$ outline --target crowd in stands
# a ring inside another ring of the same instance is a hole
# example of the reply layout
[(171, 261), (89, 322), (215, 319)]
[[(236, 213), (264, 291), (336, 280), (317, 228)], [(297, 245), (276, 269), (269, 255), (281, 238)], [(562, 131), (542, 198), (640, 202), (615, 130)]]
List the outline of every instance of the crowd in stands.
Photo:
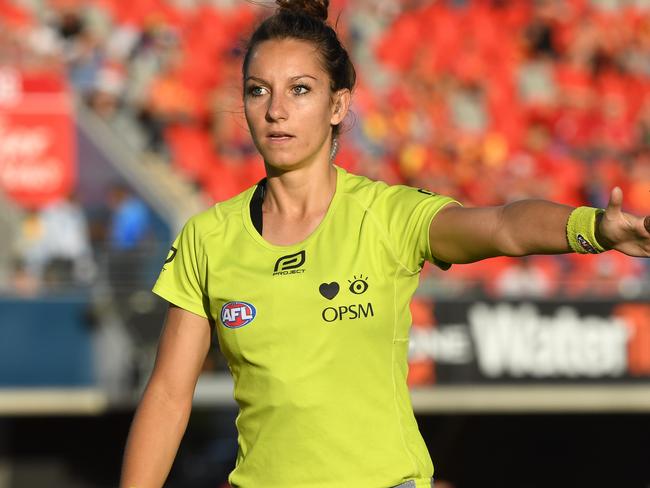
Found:
[[(617, 185), (624, 189), (626, 209), (641, 214), (650, 213), (650, 9), (639, 2), (598, 2), (574, 1), (504, 2), (475, 1), (456, 9), (443, 2), (432, 2), (401, 14), (380, 37), (375, 54), (397, 77), (385, 97), (371, 97), (370, 119), (380, 128), (376, 138), (395, 137), (390, 157), (407, 183), (454, 195), (467, 204), (496, 205), (522, 198), (544, 198), (572, 205), (606, 206), (610, 189)], [(535, 294), (591, 295), (634, 294), (649, 272), (642, 262), (611, 253), (595, 259), (569, 255), (560, 258), (536, 257), (520, 261), (497, 259), (451, 271), (451, 279), (476, 277), (489, 292), (513, 296)]]
[(9, 247), (10, 254), (8, 266), (12, 272), (7, 276), (0, 277), (0, 294), (6, 292), (25, 297), (37, 296), (37, 294), (89, 286), (102, 273), (114, 290), (122, 289), (132, 291), (142, 278), (146, 253), (150, 252), (151, 228), (151, 214), (145, 204), (125, 187), (116, 185), (110, 188), (105, 214), (90, 222), (84, 209), (73, 196), (47, 205), (39, 209), (28, 209), (8, 233), (13, 236), (13, 242)]
[[(466, 205), (499, 205), (522, 198), (544, 198), (571, 205), (606, 206), (612, 186), (622, 187), (627, 211), (650, 215), (650, 6), (643, 0), (438, 0), (332, 0), (330, 14), (351, 53), (359, 75), (352, 114), (347, 121), (336, 163), (350, 170), (393, 183), (403, 183), (454, 196)], [(215, 201), (226, 199), (260, 180), (264, 170), (247, 133), (241, 98), (241, 55), (248, 31), (273, 7), (273, 3), (224, 0), (15, 0), (0, 3), (0, 62), (29, 58), (36, 64), (58, 65), (67, 71), (71, 86), (110, 127), (121, 133), (133, 150), (161, 157)], [(428, 267), (423, 287), (439, 294), (480, 290), (487, 294), (513, 296), (603, 296), (621, 294), (633, 297), (650, 286), (648, 261), (610, 253), (596, 258), (573, 255), (534, 257), (523, 260), (495, 259), (442, 272)]]

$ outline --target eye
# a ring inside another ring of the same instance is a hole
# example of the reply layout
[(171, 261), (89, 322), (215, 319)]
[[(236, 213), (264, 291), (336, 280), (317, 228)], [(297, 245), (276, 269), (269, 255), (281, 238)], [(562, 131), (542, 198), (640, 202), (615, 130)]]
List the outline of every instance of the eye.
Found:
[(261, 96), (265, 93), (266, 89), (266, 88), (259, 86), (250, 86), (247, 91), (249, 95), (253, 97), (257, 97)]
[(309, 86), (303, 85), (297, 85), (293, 87), (292, 88), (292, 92), (296, 95), (303, 95), (309, 92), (310, 90)]
[(366, 292), (368, 288), (367, 277), (365, 278), (362, 276), (358, 278), (354, 275), (354, 281), (350, 282), (350, 280), (347, 281), (351, 283), (349, 287), (350, 292), (354, 294), (358, 295), (362, 294)]

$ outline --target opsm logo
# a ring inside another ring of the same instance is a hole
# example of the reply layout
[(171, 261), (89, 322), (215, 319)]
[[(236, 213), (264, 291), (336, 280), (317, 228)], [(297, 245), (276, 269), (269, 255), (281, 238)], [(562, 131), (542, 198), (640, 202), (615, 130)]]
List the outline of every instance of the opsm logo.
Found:
[(224, 304), (221, 310), (221, 322), (228, 328), (235, 329), (243, 327), (247, 325), (253, 321), (256, 315), (256, 310), (253, 305), (245, 302), (229, 302)]

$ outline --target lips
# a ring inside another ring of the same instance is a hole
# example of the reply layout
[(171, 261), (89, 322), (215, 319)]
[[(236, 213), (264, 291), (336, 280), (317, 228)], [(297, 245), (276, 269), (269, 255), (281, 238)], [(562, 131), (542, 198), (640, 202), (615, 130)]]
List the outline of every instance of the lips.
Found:
[(272, 141), (276, 142), (280, 142), (287, 141), (295, 137), (291, 134), (285, 132), (281, 132), (280, 131), (276, 132), (272, 132), (267, 135), (267, 138)]

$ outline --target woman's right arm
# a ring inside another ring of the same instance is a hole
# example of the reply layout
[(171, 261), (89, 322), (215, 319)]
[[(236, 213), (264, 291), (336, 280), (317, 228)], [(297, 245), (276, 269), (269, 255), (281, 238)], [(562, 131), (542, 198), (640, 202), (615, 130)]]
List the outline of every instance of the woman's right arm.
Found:
[(168, 475), (187, 425), (191, 409), (194, 390), (210, 345), (210, 326), (208, 320), (193, 313), (171, 305), (161, 337), (154, 368), (135, 415), (131, 426), (125, 451), (120, 484), (120, 488), (158, 488), (162, 487)]

